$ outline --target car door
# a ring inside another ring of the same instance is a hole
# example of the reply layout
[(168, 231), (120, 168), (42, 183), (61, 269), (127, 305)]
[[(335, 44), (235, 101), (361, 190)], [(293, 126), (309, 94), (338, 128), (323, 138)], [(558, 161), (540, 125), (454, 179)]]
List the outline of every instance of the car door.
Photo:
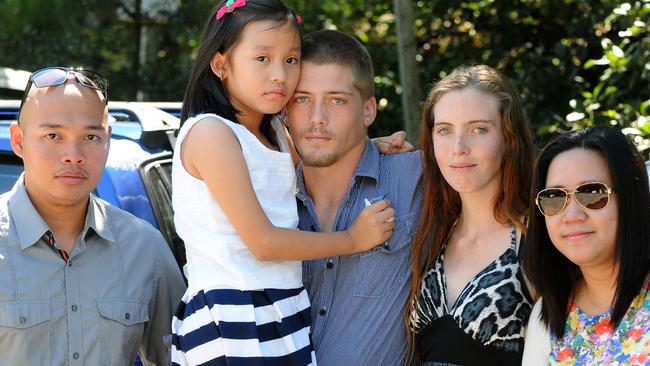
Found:
[(181, 268), (186, 262), (185, 251), (183, 241), (177, 234), (174, 226), (171, 193), (172, 195), (172, 182), (171, 178), (172, 156), (172, 152), (164, 152), (153, 156), (140, 164), (139, 171), (152, 208), (160, 231), (166, 239), (177, 262)]

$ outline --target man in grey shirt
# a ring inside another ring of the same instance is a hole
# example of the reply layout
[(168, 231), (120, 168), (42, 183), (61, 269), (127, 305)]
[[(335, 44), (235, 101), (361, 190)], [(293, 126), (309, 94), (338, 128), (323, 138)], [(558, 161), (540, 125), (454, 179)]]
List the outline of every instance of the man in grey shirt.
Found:
[(319, 31), (306, 36), (303, 41), (300, 82), (288, 106), (290, 133), (302, 161), (297, 170), (300, 229), (315, 231), (335, 231), (347, 229), (366, 204), (387, 197), (396, 211), (394, 233), (387, 242), (367, 252), (304, 262), (303, 277), (312, 305), (312, 335), (318, 363), (325, 366), (336, 365), (399, 365), (404, 359), (406, 347), (406, 331), (403, 314), (411, 286), (411, 244), (418, 220), (422, 202), (420, 151), (383, 156), (367, 138), (367, 128), (373, 123), (376, 113), (376, 101), (374, 95), (374, 79), (370, 56), (360, 43), (345, 34), (334, 31)]
[(91, 195), (102, 173), (108, 156), (110, 131), (107, 121), (107, 83), (98, 74), (49, 67), (33, 74), (27, 87), (18, 123), (10, 127), (11, 143), (16, 154), (23, 159), (25, 170), (11, 191), (0, 197), (0, 365), (133, 365), (138, 350), (144, 365), (162, 365), (169, 363), (163, 335), (170, 333), (171, 318), (185, 288), (181, 274), (161, 234), (147, 223)]

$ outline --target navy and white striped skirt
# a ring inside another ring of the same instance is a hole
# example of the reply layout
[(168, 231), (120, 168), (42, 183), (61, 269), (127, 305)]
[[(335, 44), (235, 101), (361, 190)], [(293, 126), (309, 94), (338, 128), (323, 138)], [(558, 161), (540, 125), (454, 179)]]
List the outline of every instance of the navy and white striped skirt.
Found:
[(192, 296), (188, 293), (185, 294), (172, 321), (172, 365), (226, 365), (230, 366), (277, 365), (303, 366), (316, 364), (313, 348), (310, 339), (310, 329), (311, 319), (309, 299), (303, 287), (295, 289), (268, 289), (257, 291), (244, 291), (232, 289), (222, 289), (202, 290)]

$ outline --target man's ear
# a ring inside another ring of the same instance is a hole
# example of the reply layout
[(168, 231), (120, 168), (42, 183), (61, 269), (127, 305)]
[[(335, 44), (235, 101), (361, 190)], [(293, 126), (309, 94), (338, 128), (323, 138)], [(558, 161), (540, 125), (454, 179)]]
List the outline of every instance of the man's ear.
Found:
[(377, 104), (376, 99), (374, 96), (370, 98), (364, 103), (364, 124), (367, 129), (374, 121), (376, 117), (377, 109)]
[(15, 153), (19, 157), (23, 158), (24, 153), (23, 138), (23, 134), (21, 126), (17, 123), (15, 123), (10, 126), (10, 142)]
[(219, 52), (215, 53), (210, 62), (210, 66), (211, 70), (222, 82), (227, 75), (228, 67), (228, 61), (225, 55)]

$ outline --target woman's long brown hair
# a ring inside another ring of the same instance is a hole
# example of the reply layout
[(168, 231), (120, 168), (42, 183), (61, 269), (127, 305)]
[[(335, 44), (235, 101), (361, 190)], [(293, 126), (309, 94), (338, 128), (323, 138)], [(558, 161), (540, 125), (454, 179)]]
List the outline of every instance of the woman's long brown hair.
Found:
[(431, 266), (437, 257), (456, 219), (460, 216), (461, 208), (460, 196), (445, 180), (436, 162), (432, 138), (432, 130), (435, 121), (433, 111), (436, 104), (442, 96), (448, 92), (468, 88), (473, 88), (496, 97), (499, 101), (505, 150), (501, 166), (501, 183), (494, 201), (493, 214), (497, 221), (503, 224), (514, 223), (521, 232), (525, 233), (526, 229), (522, 219), (528, 208), (534, 156), (534, 150), (529, 127), (517, 92), (507, 79), (494, 69), (484, 65), (457, 68), (435, 84), (429, 93), (425, 102), (422, 120), (421, 143), (423, 162), (424, 201), (421, 215), (413, 243), (412, 268), (413, 272), (412, 287), (405, 313), (408, 342), (407, 358), (410, 359), (414, 348), (414, 334), (410, 327), (411, 311), (416, 308), (419, 287), (424, 271)]

